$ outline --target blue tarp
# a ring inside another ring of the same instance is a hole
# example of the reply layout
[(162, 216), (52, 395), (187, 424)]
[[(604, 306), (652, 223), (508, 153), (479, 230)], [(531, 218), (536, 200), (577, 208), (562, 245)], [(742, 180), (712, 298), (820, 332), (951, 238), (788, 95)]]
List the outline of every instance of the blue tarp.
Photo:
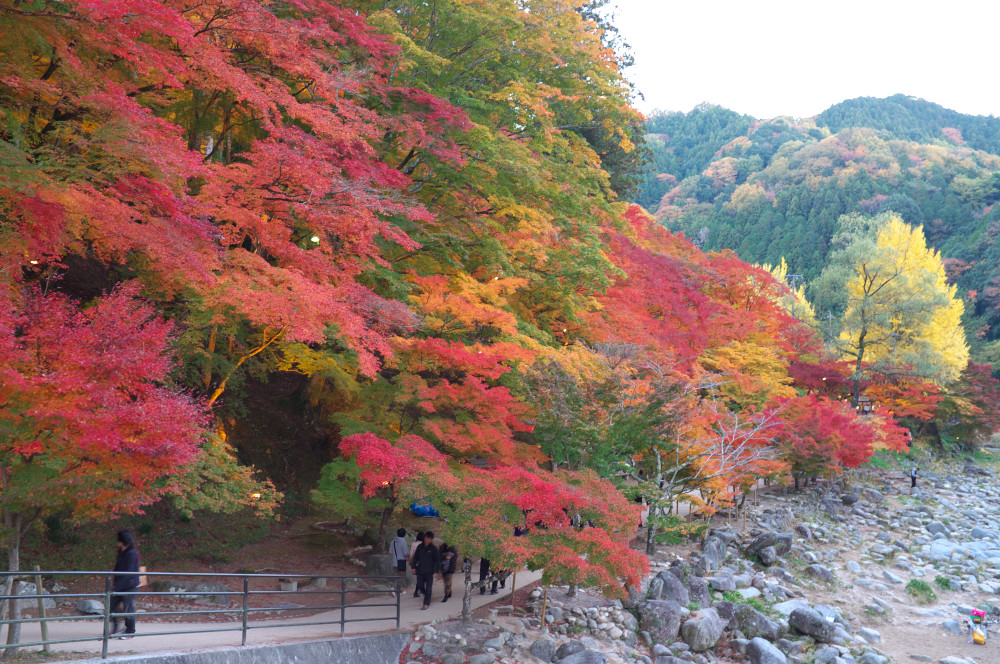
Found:
[(411, 511), (414, 515), (428, 517), (438, 517), (439, 515), (438, 511), (431, 505), (421, 505), (413, 504), (411, 507)]

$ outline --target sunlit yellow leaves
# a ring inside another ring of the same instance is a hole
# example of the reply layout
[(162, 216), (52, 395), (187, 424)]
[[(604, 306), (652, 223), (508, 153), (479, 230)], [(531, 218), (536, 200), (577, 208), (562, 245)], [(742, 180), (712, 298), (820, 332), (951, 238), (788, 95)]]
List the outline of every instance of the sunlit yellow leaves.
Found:
[(412, 277), (413, 282), (421, 289), (411, 296), (409, 301), (422, 316), (425, 328), (436, 335), (443, 336), (478, 333), (484, 327), (494, 328), (497, 333), (512, 336), (517, 335), (517, 320), (511, 312), (503, 308), (506, 304), (506, 295), (524, 285), (523, 279), (494, 276), (481, 281), (465, 273), (460, 273), (452, 277), (440, 276)]
[(956, 288), (948, 285), (940, 254), (928, 247), (921, 227), (912, 228), (894, 213), (878, 230), (874, 245), (860, 248), (853, 267), (853, 275), (846, 285), (849, 303), (844, 319), (845, 326), (841, 339), (849, 356), (856, 358), (860, 355), (867, 361), (913, 366), (917, 373), (941, 384), (955, 380), (968, 363), (969, 353), (961, 323), (964, 304), (955, 296)]
[[(788, 291), (780, 296), (776, 301), (781, 305), (783, 309), (791, 314), (797, 319), (814, 328), (817, 324), (814, 308), (806, 297), (804, 284), (798, 284), (794, 289), (790, 287)], [(778, 265), (772, 266), (766, 263), (761, 267), (771, 273), (775, 280), (782, 285), (788, 283), (788, 266), (783, 256)]]
[(773, 397), (790, 397), (796, 393), (790, 386), (792, 381), (788, 374), (788, 362), (772, 346), (769, 338), (735, 340), (726, 346), (709, 349), (699, 362), (701, 366), (722, 376), (725, 382), (719, 388), (720, 392), (740, 407), (760, 406)]

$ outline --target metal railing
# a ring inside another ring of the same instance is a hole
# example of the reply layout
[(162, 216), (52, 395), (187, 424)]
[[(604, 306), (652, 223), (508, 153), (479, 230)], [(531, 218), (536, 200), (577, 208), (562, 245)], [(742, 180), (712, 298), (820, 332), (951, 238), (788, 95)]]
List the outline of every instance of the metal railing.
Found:
[[(205, 590), (187, 589), (160, 591), (138, 589), (120, 592), (113, 590), (114, 576), (140, 576), (134, 572), (92, 572), (34, 571), (30, 572), (0, 572), (0, 588), (5, 588), (9, 577), (15, 577), (15, 583), (10, 595), (0, 595), (0, 603), (37, 601), (38, 617), (10, 619), (10, 610), (0, 620), (0, 626), (6, 626), (8, 634), (15, 624), (41, 623), (41, 640), (18, 643), (0, 643), (0, 649), (40, 647), (47, 650), (49, 645), (101, 641), (101, 659), (107, 659), (109, 641), (121, 635), (110, 632), (112, 621), (140, 617), (146, 625), (163, 623), (149, 623), (145, 619), (150, 617), (228, 615), (238, 617), (238, 624), (200, 629), (182, 629), (166, 631), (138, 632), (129, 636), (139, 637), (224, 632), (242, 632), (241, 645), (246, 645), (248, 630), (296, 626), (340, 625), (339, 635), (344, 636), (347, 623), (394, 621), (396, 630), (400, 629), (400, 578), (396, 576), (330, 576), (323, 574), (241, 574), (162, 572), (142, 572), (149, 580), (186, 578), (236, 583), (241, 590)], [(231, 608), (232, 600), (225, 608), (141, 611), (121, 613), (113, 612), (113, 599), (129, 596), (146, 598), (171, 597), (187, 600), (199, 597), (228, 597), (237, 599), (238, 608)], [(83, 577), (103, 583), (103, 592), (42, 593), (41, 577), (58, 578)], [(339, 595), (339, 602), (314, 606), (251, 606), (252, 598), (292, 595), (301, 595), (305, 592), (311, 595)], [(45, 600), (65, 600), (101, 600), (102, 614), (48, 616), (44, 604)], [(93, 621), (99, 618), (103, 621), (102, 635), (71, 638), (49, 638), (48, 627), (50, 623)], [(308, 591), (250, 589), (251, 581), (268, 579), (279, 582), (289, 580), (323, 579), (334, 582), (334, 588), (312, 587)], [(339, 610), (339, 620), (308, 620), (295, 622), (250, 621), (250, 615), (265, 613), (321, 613)], [(346, 616), (349, 609), (362, 606), (366, 608), (394, 608), (384, 617), (350, 618)], [(348, 603), (349, 596), (381, 596), (390, 595), (394, 601), (385, 603)], [(33, 578), (35, 583), (35, 594), (18, 594), (17, 581)], [(364, 587), (366, 582), (375, 582), (390, 589)]]

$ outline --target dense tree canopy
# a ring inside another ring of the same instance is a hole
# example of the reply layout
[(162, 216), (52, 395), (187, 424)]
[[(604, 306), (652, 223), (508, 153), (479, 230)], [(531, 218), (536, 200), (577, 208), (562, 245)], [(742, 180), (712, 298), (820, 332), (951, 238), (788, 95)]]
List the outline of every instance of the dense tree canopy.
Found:
[[(647, 124), (655, 162), (638, 199), (671, 229), (682, 231), (703, 249), (733, 249), (742, 259), (777, 266), (783, 259), (815, 304), (819, 324), (835, 313), (825, 289), (814, 283), (826, 265), (841, 216), (848, 214), (874, 215), (893, 211), (911, 226), (922, 226), (928, 244), (941, 252), (948, 281), (956, 287), (967, 307), (963, 321), (974, 357), (980, 362), (1000, 361), (1000, 311), (996, 294), (1000, 276), (997, 236), (1000, 193), (1000, 146), (995, 142), (997, 119), (963, 115), (922, 100), (897, 95), (886, 99), (863, 98), (842, 102), (813, 119), (753, 121), (745, 131), (733, 137), (718, 126), (703, 126), (704, 108), (670, 117), (696, 135), (696, 144), (712, 150), (710, 158), (698, 164), (700, 170), (678, 177), (660, 156), (660, 119), (654, 115)], [(672, 183), (665, 190), (653, 181)], [(729, 111), (711, 109), (721, 117)], [(669, 140), (663, 149), (674, 150)], [(724, 137), (729, 141), (715, 148)]]
[(955, 287), (947, 284), (939, 253), (927, 247), (922, 229), (909, 226), (895, 213), (884, 213), (872, 219), (857, 215), (843, 217), (833, 241), (836, 248), (817, 284), (829, 293), (831, 303), (842, 297), (841, 331), (835, 344), (842, 356), (854, 364), (855, 396), (863, 376), (873, 371), (885, 374), (906, 373), (944, 386), (957, 379), (968, 363), (969, 355), (961, 320), (964, 302), (955, 298)]
[[(838, 472), (865, 460), (875, 446), (906, 447), (889, 414), (870, 418), (839, 404), (850, 372), (824, 345), (823, 317), (783, 281), (808, 252), (814, 274), (829, 252), (829, 232), (851, 205), (925, 218), (933, 236), (932, 200), (971, 209), (991, 204), (993, 158), (970, 150), (887, 142), (868, 129), (833, 134), (780, 119), (763, 123), (708, 107), (695, 118), (661, 116), (660, 146), (673, 145), (656, 218), (628, 202), (644, 161), (642, 121), (621, 68), (628, 58), (596, 2), (580, 0), (302, 1), (292, 4), (215, 0), (192, 6), (170, 0), (39, 0), (0, 7), (0, 287), (0, 341), (6, 478), (30, 466), (64, 482), (46, 460), (118, 449), (130, 463), (104, 462), (71, 482), (134, 509), (167, 492), (187, 511), (227, 503), (225, 490), (205, 491), (222, 477), (242, 487), (255, 480), (241, 461), (262, 462), (276, 483), (310, 494), (318, 507), (367, 523), (377, 544), (400, 509), (431, 501), (445, 518), (443, 535), (468, 554), (487, 557), (506, 569), (537, 568), (552, 582), (595, 585), (615, 594), (640, 580), (647, 560), (629, 547), (639, 516), (636, 495), (651, 504), (650, 548), (676, 500), (687, 500), (707, 514), (761, 477)], [(981, 412), (993, 389), (979, 365), (968, 365), (965, 380), (934, 396), (948, 412)], [(287, 448), (253, 430), (276, 411), (300, 424)], [(726, 234), (768, 245), (758, 258), (778, 268), (753, 267), (724, 246)], [(882, 176), (920, 181), (894, 198), (877, 183)], [(966, 367), (957, 355), (940, 362), (942, 384)], [(810, 228), (803, 236), (781, 234), (779, 216)], [(934, 404), (907, 402), (899, 417), (921, 415)], [(901, 400), (918, 389), (910, 384), (883, 386)], [(890, 253), (902, 231), (870, 243)], [(952, 297), (935, 262), (932, 286)], [(738, 219), (773, 224), (760, 235)], [(696, 231), (693, 242), (661, 223)], [(131, 357), (115, 339), (139, 341)], [(80, 340), (69, 350), (59, 343), (63, 332)], [(707, 144), (693, 142), (701, 127), (714, 136)]]

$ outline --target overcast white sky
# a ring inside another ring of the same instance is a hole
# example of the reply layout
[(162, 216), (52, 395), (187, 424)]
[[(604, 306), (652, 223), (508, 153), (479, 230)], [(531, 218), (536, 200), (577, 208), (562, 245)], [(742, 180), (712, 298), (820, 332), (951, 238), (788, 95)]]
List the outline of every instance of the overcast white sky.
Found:
[(617, 26), (631, 46), (637, 64), (626, 73), (646, 97), (636, 103), (644, 113), (656, 108), (687, 111), (704, 100), (764, 119), (780, 115), (809, 117), (844, 99), (860, 96), (887, 96), (898, 92), (923, 98), (965, 113), (1000, 116), (1000, 82), (996, 76), (1000, 57), (1000, 3), (996, 0), (901, 1), (897, 0), (617, 0)]

